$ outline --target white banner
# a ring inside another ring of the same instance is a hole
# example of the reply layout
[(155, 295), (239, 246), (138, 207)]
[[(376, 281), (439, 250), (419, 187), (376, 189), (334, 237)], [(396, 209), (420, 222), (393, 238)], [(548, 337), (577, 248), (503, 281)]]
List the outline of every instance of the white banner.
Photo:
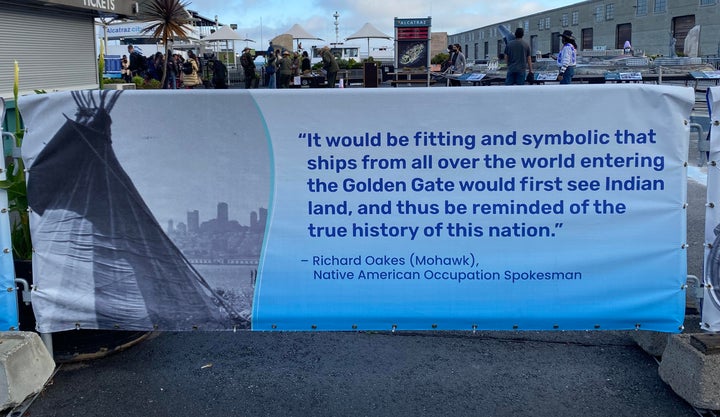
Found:
[[(718, 129), (718, 111), (720, 100), (720, 88), (715, 87), (708, 90), (707, 99), (711, 127), (710, 132), (710, 151), (708, 160), (707, 197), (705, 225), (705, 264), (703, 280), (704, 288), (704, 297), (702, 305), (702, 329), (710, 331), (720, 331), (720, 173), (718, 165), (720, 158), (720, 129)], [(700, 141), (706, 138), (699, 138)]]
[(686, 265), (686, 167), (689, 131), (686, 122), (695, 99), (692, 88), (643, 85), (576, 85), (570, 86), (392, 89), (113, 92), (40, 95), (24, 98), (22, 111), (29, 128), (23, 153), (30, 170), (28, 187), (32, 211), (36, 294), (34, 303), (41, 332), (73, 328), (315, 330), (396, 329), (640, 329), (677, 332), (684, 321)]

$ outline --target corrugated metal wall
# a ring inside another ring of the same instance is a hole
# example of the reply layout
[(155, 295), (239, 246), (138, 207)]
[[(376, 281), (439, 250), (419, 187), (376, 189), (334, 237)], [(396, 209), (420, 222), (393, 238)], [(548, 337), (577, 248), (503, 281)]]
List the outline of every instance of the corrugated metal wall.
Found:
[(98, 83), (94, 25), (93, 17), (88, 13), (76, 13), (66, 12), (56, 7), (42, 6), (26, 6), (0, 0), (0, 96), (11, 99), (14, 76), (14, 61), (18, 62), (20, 69), (20, 90), (21, 94), (40, 89), (49, 91), (90, 88), (97, 87)]

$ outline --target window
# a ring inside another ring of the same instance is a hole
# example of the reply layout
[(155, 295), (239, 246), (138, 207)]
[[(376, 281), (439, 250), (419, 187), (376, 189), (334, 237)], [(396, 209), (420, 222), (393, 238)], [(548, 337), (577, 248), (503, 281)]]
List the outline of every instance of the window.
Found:
[(654, 13), (662, 13), (666, 12), (667, 8), (667, 4), (666, 0), (655, 0), (654, 11)]
[(647, 15), (648, 9), (648, 0), (637, 0), (636, 7), (636, 15), (639, 16), (643, 16)]
[(706, 5), (712, 5), (716, 4), (716, 0), (700, 0), (700, 4), (701, 6)]
[(595, 9), (595, 21), (598, 22), (602, 22), (603, 20), (604, 15), (603, 10), (603, 6), (597, 6)]
[(593, 48), (593, 28), (584, 28), (581, 32), (581, 41), (582, 49), (585, 50), (592, 50)]
[(574, 11), (573, 13), (572, 11), (572, 25), (578, 25), (579, 23), (579, 13), (578, 11)]
[(523, 27), (525, 32), (529, 32), (529, 20), (525, 20), (523, 24)]
[(563, 13), (561, 19), (562, 27), (566, 27), (569, 26), (569, 22), (568, 15), (567, 13)]
[(544, 19), (540, 19), (538, 23), (538, 26), (539, 30), (543, 30), (544, 28)]
[(548, 18), (545, 18), (545, 25), (547, 29), (550, 29), (551, 27), (551, 22), (550, 17), (546, 17)]
[(605, 5), (605, 20), (613, 20), (614, 18), (614, 4), (612, 3)]

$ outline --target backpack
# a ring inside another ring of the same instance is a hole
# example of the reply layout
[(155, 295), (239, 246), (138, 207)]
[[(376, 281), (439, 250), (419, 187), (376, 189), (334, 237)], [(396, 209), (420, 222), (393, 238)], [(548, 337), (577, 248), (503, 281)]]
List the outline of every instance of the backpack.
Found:
[(147, 70), (148, 66), (146, 57), (136, 51), (132, 52), (134, 59), (130, 59), (134, 61), (135, 61), (137, 66), (136, 70), (139, 71), (143, 71)]
[(189, 75), (193, 73), (193, 68), (192, 64), (189, 59), (185, 61), (184, 61), (182, 65), (182, 72), (185, 74)]
[(273, 57), (267, 61), (265, 72), (268, 74), (274, 74), (276, 71), (276, 62), (277, 60)]
[(250, 62), (249, 55), (247, 54), (242, 54), (240, 58), (240, 63), (242, 68), (247, 69), (255, 67), (253, 66), (255, 65)]

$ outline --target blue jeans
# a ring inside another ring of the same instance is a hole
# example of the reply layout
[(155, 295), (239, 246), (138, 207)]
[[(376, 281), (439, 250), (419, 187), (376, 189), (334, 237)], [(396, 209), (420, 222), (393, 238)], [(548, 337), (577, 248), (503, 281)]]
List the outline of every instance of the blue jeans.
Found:
[(508, 72), (506, 76), (505, 85), (524, 85), (526, 80), (526, 75), (525, 71), (520, 72), (516, 71), (512, 72)]
[(177, 89), (176, 77), (175, 74), (171, 73), (167, 76), (165, 88), (168, 89)]
[(570, 84), (572, 80), (574, 74), (575, 68), (574, 66), (569, 66), (564, 73), (563, 76), (562, 81), (561, 79), (560, 84)]
[(276, 89), (276, 73), (273, 73), (268, 75), (268, 81), (267, 88), (272, 89)]

